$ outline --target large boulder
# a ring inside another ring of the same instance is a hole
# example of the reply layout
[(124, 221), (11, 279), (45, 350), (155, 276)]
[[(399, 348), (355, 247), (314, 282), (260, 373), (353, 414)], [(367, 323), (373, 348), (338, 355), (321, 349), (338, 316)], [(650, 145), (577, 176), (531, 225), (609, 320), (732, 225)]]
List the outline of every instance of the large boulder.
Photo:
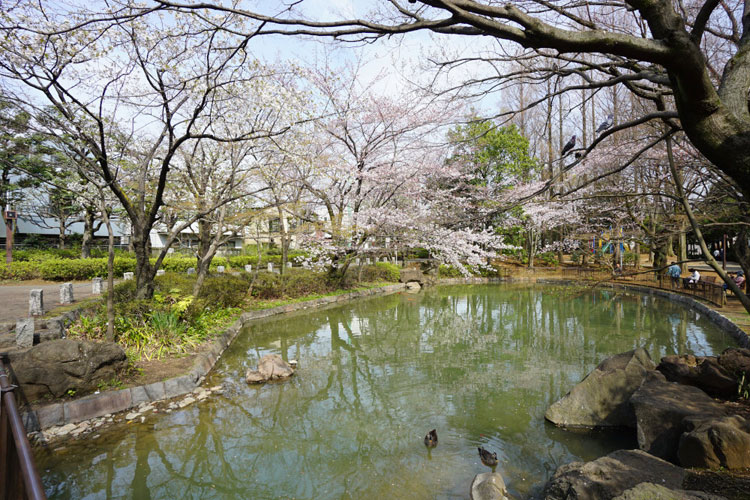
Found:
[(636, 486), (613, 498), (612, 500), (727, 500), (725, 497), (698, 491), (690, 491), (670, 489), (658, 484), (644, 482)]
[(545, 418), (558, 426), (571, 428), (622, 427), (635, 427), (635, 417), (628, 401), (632, 394), (638, 389), (647, 373), (655, 367), (647, 352), (642, 347), (637, 349), (613, 356), (603, 361), (565, 396), (551, 406), (545, 414)]
[(24, 396), (29, 402), (46, 396), (61, 397), (72, 391), (80, 393), (96, 390), (100, 382), (109, 382), (128, 366), (126, 355), (121, 347), (113, 343), (99, 343), (66, 339), (60, 339), (42, 343), (22, 352), (11, 354), (10, 359), (13, 375)]
[(400, 282), (404, 283), (415, 282), (422, 283), (425, 281), (425, 277), (421, 270), (417, 268), (404, 268), (400, 270)]
[(738, 469), (750, 467), (750, 422), (740, 416), (736, 415), (708, 421), (697, 418), (687, 420), (686, 425), (694, 428), (681, 436), (679, 443), (678, 455), (679, 463), (685, 467), (717, 468)]
[(726, 409), (698, 388), (667, 381), (662, 373), (655, 371), (649, 373), (638, 390), (634, 393), (630, 399), (637, 420), (637, 436), (639, 447), (655, 456), (674, 462), (676, 458), (680, 437), (688, 428), (685, 420), (689, 417), (699, 417), (703, 419), (719, 418), (726, 415)]
[(698, 357), (691, 355), (671, 355), (663, 358), (656, 369), (664, 374), (668, 381), (697, 387), (712, 396), (727, 399), (733, 398), (736, 394), (737, 388), (737, 380), (732, 373), (725, 370), (716, 357)]
[(508, 500), (507, 491), (504, 481), (500, 473), (494, 472), (487, 472), (476, 475), (471, 484), (471, 492), (470, 496), (471, 500)]
[(545, 486), (543, 499), (548, 500), (603, 500), (612, 499), (620, 495), (642, 483), (655, 483), (671, 490), (681, 489), (686, 473), (683, 469), (640, 450), (618, 450), (588, 463), (576, 462), (560, 466)]
[(248, 370), (246, 373), (246, 382), (251, 384), (260, 383), (287, 378), (292, 376), (295, 370), (293, 366), (285, 361), (278, 354), (267, 354), (260, 359), (257, 370)]
[(748, 378), (750, 375), (750, 349), (733, 347), (722, 352), (718, 359), (719, 364), (729, 373), (736, 377), (741, 375), (742, 373), (746, 373)]

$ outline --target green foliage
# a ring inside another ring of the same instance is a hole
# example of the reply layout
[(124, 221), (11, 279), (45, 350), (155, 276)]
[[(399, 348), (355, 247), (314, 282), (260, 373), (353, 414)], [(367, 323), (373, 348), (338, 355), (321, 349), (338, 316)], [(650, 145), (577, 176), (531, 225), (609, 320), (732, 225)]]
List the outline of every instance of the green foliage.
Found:
[[(107, 259), (81, 259), (50, 258), (43, 260), (34, 260), (18, 262), (14, 261), (9, 268), (0, 266), (0, 279), (12, 279), (17, 280), (40, 279), (58, 281), (81, 280), (90, 279), (97, 276), (102, 277), (107, 276)], [(135, 270), (135, 259), (116, 257), (114, 263), (114, 269), (115, 275), (120, 275), (125, 272)]]
[(502, 185), (505, 178), (512, 177), (528, 180), (538, 167), (538, 162), (531, 156), (528, 139), (524, 137), (515, 125), (499, 127), (491, 120), (481, 120), (475, 114), (467, 124), (458, 126), (451, 130), (448, 135), (449, 140), (453, 145), (453, 153), (448, 161), (452, 163), (462, 163), (470, 166), (474, 177), (475, 184), (497, 188)]
[(430, 258), (430, 251), (424, 248), (415, 248), (411, 251), (415, 258), (425, 259)]
[(552, 252), (546, 252), (535, 255), (535, 262), (540, 263), (545, 266), (555, 266), (558, 262), (556, 253)]
[(441, 264), (438, 269), (438, 278), (453, 278), (464, 277), (460, 270), (452, 266), (448, 265)]
[(196, 300), (200, 307), (209, 309), (230, 308), (240, 306), (247, 297), (250, 282), (243, 276), (224, 275), (220, 276), (207, 277)]
[(625, 252), (623, 255), (623, 261), (625, 265), (630, 265), (635, 266), (637, 262), (638, 262), (640, 257), (639, 254), (631, 252)]
[(323, 293), (330, 291), (332, 288), (328, 283), (325, 274), (315, 272), (305, 269), (293, 269), (287, 271), (283, 276), (278, 274), (264, 273), (258, 274), (252, 290), (252, 297), (263, 300), (282, 298), (294, 298), (310, 294)]
[(165, 257), (162, 261), (161, 268), (168, 272), (176, 272), (185, 273), (188, 268), (195, 268), (197, 264), (196, 258), (192, 257)]
[(10, 266), (4, 265), (0, 265), (0, 280), (31, 280), (39, 277), (38, 268), (38, 264), (33, 262), (21, 262), (13, 261)]
[(400, 268), (394, 264), (386, 262), (379, 262), (372, 265), (363, 266), (361, 277), (363, 282), (379, 282), (383, 281), (392, 282), (398, 282), (400, 278)]

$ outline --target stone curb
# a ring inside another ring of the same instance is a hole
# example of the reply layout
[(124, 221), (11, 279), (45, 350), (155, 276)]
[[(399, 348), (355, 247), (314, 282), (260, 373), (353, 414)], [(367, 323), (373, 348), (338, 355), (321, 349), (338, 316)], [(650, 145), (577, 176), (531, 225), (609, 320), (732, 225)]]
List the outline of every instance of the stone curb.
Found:
[[(202, 383), (205, 376), (209, 373), (224, 351), (234, 340), (246, 323), (258, 319), (286, 313), (359, 299), (360, 298), (395, 293), (405, 289), (405, 284), (396, 284), (383, 287), (305, 301), (263, 310), (245, 312), (201, 353), (197, 355), (189, 374), (173, 378), (160, 382), (92, 395), (73, 401), (49, 404), (21, 415), (27, 432), (39, 431), (50, 427), (80, 422), (94, 418), (131, 409), (145, 402), (154, 402), (172, 398), (192, 392)], [(64, 326), (72, 312), (53, 319)]]

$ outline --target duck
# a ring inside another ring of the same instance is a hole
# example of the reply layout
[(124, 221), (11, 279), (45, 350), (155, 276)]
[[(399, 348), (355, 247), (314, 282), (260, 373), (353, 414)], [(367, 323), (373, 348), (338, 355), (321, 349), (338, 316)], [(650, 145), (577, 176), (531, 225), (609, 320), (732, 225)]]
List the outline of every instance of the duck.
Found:
[(429, 431), (425, 437), (424, 440), (424, 444), (429, 448), (433, 448), (437, 446), (438, 442), (438, 438), (437, 434), (436, 429), (432, 429), (434, 430)]
[(490, 467), (494, 467), (498, 464), (497, 453), (489, 451), (480, 446), (478, 450), (481, 461), (484, 465)]

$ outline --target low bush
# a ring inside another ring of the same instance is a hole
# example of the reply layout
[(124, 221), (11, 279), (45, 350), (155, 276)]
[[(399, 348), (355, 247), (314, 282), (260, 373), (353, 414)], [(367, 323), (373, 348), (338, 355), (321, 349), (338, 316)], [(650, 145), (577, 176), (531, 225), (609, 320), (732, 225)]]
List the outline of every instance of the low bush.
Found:
[(394, 282), (398, 282), (400, 278), (400, 268), (395, 264), (384, 262), (379, 262), (372, 265), (367, 265), (363, 266), (361, 277), (362, 281), (369, 282), (377, 282), (381, 281)]
[[(196, 258), (192, 257), (164, 257), (160, 268), (168, 272), (174, 272), (185, 273), (188, 268), (196, 268)], [(155, 262), (154, 258), (151, 262)]]
[(14, 261), (9, 266), (5, 265), (0, 265), (0, 280), (29, 280), (39, 278), (39, 263), (35, 262)]
[[(63, 281), (72, 280), (81, 280), (90, 279), (97, 276), (102, 277), (107, 275), (107, 258), (99, 258), (97, 259), (51, 259), (39, 263), (39, 274), (42, 279)], [(132, 272), (135, 268), (135, 259), (130, 258), (116, 257), (114, 261), (114, 272), (115, 276), (120, 276), (125, 272)]]
[(238, 307), (242, 304), (247, 297), (247, 293), (250, 285), (249, 281), (241, 276), (225, 275), (219, 276), (206, 277), (197, 299), (203, 302), (211, 309)]
[(464, 277), (460, 270), (453, 266), (447, 265), (440, 265), (438, 271), (438, 278), (455, 278)]

